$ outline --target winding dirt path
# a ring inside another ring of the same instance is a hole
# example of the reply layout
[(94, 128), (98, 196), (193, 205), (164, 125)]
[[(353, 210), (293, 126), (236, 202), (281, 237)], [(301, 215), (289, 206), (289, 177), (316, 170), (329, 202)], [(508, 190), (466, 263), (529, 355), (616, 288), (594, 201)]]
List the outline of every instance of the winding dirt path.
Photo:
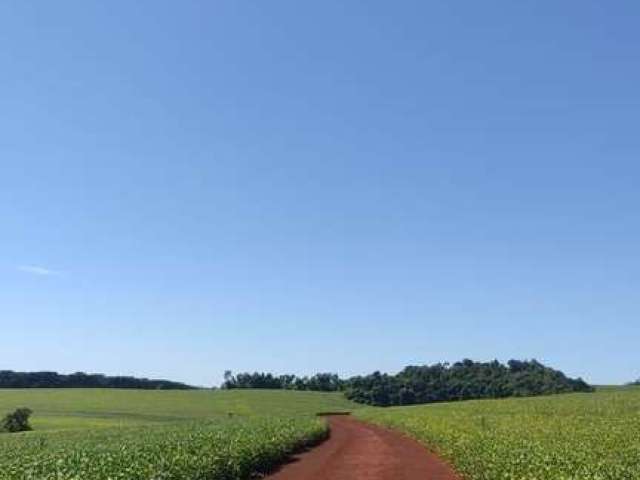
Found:
[(331, 435), (329, 439), (317, 447), (295, 457), (274, 474), (267, 477), (267, 480), (460, 480), (449, 466), (414, 440), (393, 431), (358, 421), (348, 416), (334, 416), (329, 418), (331, 429)]

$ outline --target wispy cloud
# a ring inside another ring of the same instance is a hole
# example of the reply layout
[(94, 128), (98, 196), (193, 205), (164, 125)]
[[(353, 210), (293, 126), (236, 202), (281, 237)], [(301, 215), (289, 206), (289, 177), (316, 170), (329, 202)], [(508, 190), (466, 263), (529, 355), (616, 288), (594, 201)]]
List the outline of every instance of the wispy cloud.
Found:
[(52, 276), (59, 275), (60, 272), (39, 266), (33, 265), (21, 265), (16, 268), (22, 272), (34, 275), (43, 276)]

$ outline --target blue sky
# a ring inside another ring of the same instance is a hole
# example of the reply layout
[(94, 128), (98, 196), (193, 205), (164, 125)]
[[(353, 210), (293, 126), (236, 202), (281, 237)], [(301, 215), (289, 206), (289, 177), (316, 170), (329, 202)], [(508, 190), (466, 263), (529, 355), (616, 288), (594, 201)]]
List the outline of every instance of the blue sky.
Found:
[(219, 382), (225, 369), (300, 373), (395, 371), (408, 364), (477, 359), (535, 358), (596, 383), (624, 382), (640, 376), (640, 254), (640, 134), (640, 39), (638, 2), (426, 2), (332, 1), (34, 2), (14, 0), (0, 4), (0, 322), (4, 338), (0, 369), (89, 371), (170, 378), (205, 385)]

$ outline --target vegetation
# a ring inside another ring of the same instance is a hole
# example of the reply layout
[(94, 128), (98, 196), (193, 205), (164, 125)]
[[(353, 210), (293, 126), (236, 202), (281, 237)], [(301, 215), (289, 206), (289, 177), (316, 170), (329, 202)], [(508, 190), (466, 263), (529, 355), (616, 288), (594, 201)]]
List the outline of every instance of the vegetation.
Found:
[(285, 375), (275, 376), (270, 373), (240, 373), (234, 376), (231, 371), (225, 371), (225, 380), (222, 387), (225, 389), (238, 389), (242, 388), (257, 389), (282, 389), (304, 391), (316, 391), (331, 392), (340, 391), (344, 389), (346, 385), (345, 381), (341, 380), (337, 374), (327, 373), (319, 373), (311, 377), (299, 377), (289, 374)]
[(0, 425), (0, 431), (11, 433), (29, 431), (32, 429), (29, 423), (29, 418), (33, 412), (28, 408), (17, 408), (13, 413), (8, 413), (3, 419)]
[[(233, 375), (231, 371), (225, 372), (225, 378), (222, 388), (226, 390), (249, 389), (268, 389), (331, 392), (344, 391), (348, 399), (361, 403), (378, 406), (405, 405), (445, 401), (518, 396), (529, 396), (560, 393), (593, 391), (582, 379), (569, 379), (561, 372), (545, 366), (536, 361), (510, 361), (506, 366), (496, 361), (484, 363), (465, 360), (451, 365), (442, 363), (422, 366), (409, 366), (396, 375), (382, 374), (378, 372), (365, 376), (359, 376), (342, 380), (334, 373), (319, 373), (310, 377), (299, 377), (295, 375), (274, 375), (270, 373), (241, 373)], [(63, 375), (53, 372), (24, 372), (0, 371), (0, 388), (109, 388), (159, 390), (187, 390), (195, 388), (185, 384), (163, 380), (126, 377), (110, 377), (99, 374), (87, 374), (79, 372), (71, 375)]]
[(402, 430), (413, 436), (451, 461), (468, 480), (622, 480), (640, 480), (640, 389), (610, 389), (588, 395), (576, 394), (537, 398), (471, 401), (424, 406), (394, 407), (386, 409), (368, 408), (356, 411), (356, 415), (363, 419)]
[(66, 375), (46, 371), (40, 372), (16, 372), (4, 369), (0, 374), (0, 388), (120, 388), (143, 389), (190, 389), (195, 388), (185, 384), (164, 380), (156, 380), (123, 376), (107, 376), (100, 374), (87, 374), (82, 372)]
[(438, 364), (427, 366), (409, 366), (396, 375), (388, 375), (377, 372), (369, 376), (351, 378), (347, 390), (347, 397), (358, 402), (379, 406), (404, 405), (461, 400), (529, 396), (575, 392), (590, 392), (594, 389), (581, 379), (576, 380), (568, 378), (561, 372), (547, 367), (536, 361), (522, 361), (510, 360), (506, 366), (496, 361), (484, 363), (465, 360), (452, 365)]
[(575, 394), (546, 397), (474, 401), (386, 408), (360, 407), (346, 399), (342, 392), (324, 392), (234, 389), (228, 390), (157, 391), (98, 389), (29, 389), (0, 391), (0, 410), (9, 411), (21, 405), (29, 405), (35, 412), (32, 423), (36, 431), (17, 435), (0, 435), (0, 480), (75, 480), (87, 478), (99, 480), (203, 480), (247, 478), (270, 469), (292, 451), (321, 439), (327, 434), (326, 425), (313, 414), (329, 411), (352, 411), (360, 418), (406, 431), (448, 459), (468, 480), (620, 480), (640, 480), (640, 388), (603, 388), (590, 395)]
[(9, 410), (23, 404), (29, 405), (34, 409), (33, 424), (35, 431), (26, 434), (0, 435), (0, 480), (231, 480), (252, 478), (254, 474), (267, 471), (293, 451), (324, 438), (327, 434), (326, 424), (314, 416), (318, 412), (351, 410), (355, 405), (339, 393), (332, 393), (254, 390), (213, 391), (209, 390), (165, 391), (97, 389), (24, 389), (0, 391), (0, 410)]
[(590, 392), (594, 389), (581, 379), (569, 379), (561, 372), (547, 367), (536, 361), (524, 361), (510, 360), (506, 366), (496, 361), (484, 363), (465, 360), (451, 365), (442, 363), (429, 366), (409, 366), (396, 375), (383, 374), (376, 372), (370, 375), (341, 380), (337, 375), (328, 373), (302, 378), (291, 375), (274, 376), (268, 373), (243, 373), (233, 376), (229, 371), (225, 373), (224, 389), (252, 388), (332, 391), (345, 391), (347, 398), (356, 402), (378, 406), (405, 405), (446, 401), (519, 396), (529, 396), (576, 392)]
[(0, 412), (11, 411), (26, 404), (35, 411), (30, 423), (36, 431), (48, 430), (91, 429), (109, 427), (139, 426), (183, 422), (225, 419), (231, 415), (235, 418), (263, 416), (278, 417), (297, 417), (312, 416), (319, 412), (334, 411), (350, 411), (357, 405), (345, 398), (341, 393), (301, 392), (278, 390), (188, 390), (184, 391), (174, 390), (149, 391), (145, 390), (92, 389), (23, 389), (19, 390), (0, 390)]
[(294, 419), (253, 417), (255, 418), (212, 422), (201, 424), (183, 424), (151, 427), (98, 429), (94, 431), (72, 431), (10, 436), (0, 439), (0, 480), (73, 480), (80, 479), (103, 480), (184, 480), (205, 479), (245, 480), (257, 473), (267, 472), (288, 455), (304, 446), (318, 442), (327, 435), (326, 423), (314, 418), (304, 417)]

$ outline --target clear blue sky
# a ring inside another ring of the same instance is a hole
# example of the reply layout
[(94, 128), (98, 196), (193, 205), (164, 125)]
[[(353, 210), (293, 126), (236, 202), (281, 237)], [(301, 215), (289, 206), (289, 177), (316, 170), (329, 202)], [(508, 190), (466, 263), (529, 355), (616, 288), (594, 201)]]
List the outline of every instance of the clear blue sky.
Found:
[(593, 382), (623, 382), (640, 376), (640, 42), (639, 2), (543, 1), (503, 2), (261, 1), (85, 1), (37, 2), (14, 0), (0, 3), (0, 320), (3, 337), (0, 369), (80, 371), (161, 377), (208, 385), (219, 382), (225, 369), (300, 373), (394, 371), (408, 364), (475, 359), (535, 358)]

